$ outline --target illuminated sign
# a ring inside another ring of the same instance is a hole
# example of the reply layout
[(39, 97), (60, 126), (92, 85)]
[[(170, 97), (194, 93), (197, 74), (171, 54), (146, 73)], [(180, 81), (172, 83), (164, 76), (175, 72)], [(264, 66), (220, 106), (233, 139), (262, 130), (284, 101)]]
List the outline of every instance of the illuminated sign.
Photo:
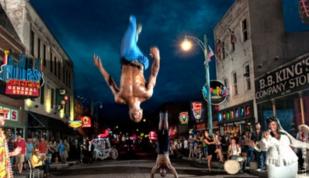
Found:
[(150, 131), (149, 134), (149, 139), (155, 141), (153, 140), (157, 140), (157, 135), (155, 131)]
[(0, 80), (4, 82), (5, 84), (4, 94), (12, 96), (38, 97), (40, 94), (40, 86), (41, 88), (40, 82), (42, 78), (42, 74), (40, 70), (41, 66), (39, 59), (26, 58), (24, 55), (21, 55), (18, 60), (14, 60), (12, 55), (10, 55), (8, 50), (5, 50), (3, 63), (0, 67)]
[[(224, 84), (219, 81), (214, 80), (210, 82), (210, 87), (211, 101), (212, 105), (218, 105), (223, 103), (227, 97), (228, 95), (228, 90), (226, 86), (224, 86)], [(209, 92), (208, 91), (207, 86), (204, 85), (202, 89), (202, 91), (203, 97), (206, 102), (208, 102), (208, 96)]]
[(69, 126), (72, 128), (78, 128), (82, 126), (82, 122), (80, 121), (69, 121)]
[(188, 112), (182, 112), (180, 113), (179, 114), (179, 119), (180, 123), (184, 125), (184, 124), (188, 124), (189, 115)]
[(81, 116), (82, 126), (84, 128), (88, 128), (92, 126), (91, 122), (91, 118), (87, 116), (83, 116), (82, 118)]
[(0, 105), (0, 109), (1, 113), (4, 113), (4, 118), (7, 120), (14, 121), (18, 121), (18, 110), (14, 109), (9, 107), (3, 106)]
[(218, 111), (217, 118), (218, 116), (218, 121), (222, 123), (223, 122), (233, 122), (245, 119), (251, 119), (254, 117), (253, 110), (253, 103), (254, 102), (250, 101), (230, 108), (225, 109), (219, 112)]
[(34, 97), (38, 97), (40, 94), (40, 83), (36, 82), (19, 80), (9, 80), (6, 84), (5, 90), (5, 94), (10, 95), (25, 96), (29, 96), (29, 97), (33, 96)]
[(192, 102), (192, 111), (193, 115), (196, 120), (201, 120), (202, 116), (203, 106), (201, 102)]
[(299, 11), (301, 18), (303, 22), (304, 23), (305, 23), (309, 24), (309, 0), (299, 0)]

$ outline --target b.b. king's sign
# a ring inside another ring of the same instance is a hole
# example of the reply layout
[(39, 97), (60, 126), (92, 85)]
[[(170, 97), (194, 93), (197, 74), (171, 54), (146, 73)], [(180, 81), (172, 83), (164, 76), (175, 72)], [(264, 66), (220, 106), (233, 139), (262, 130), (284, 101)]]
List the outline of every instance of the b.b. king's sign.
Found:
[(255, 80), (256, 91), (255, 95), (258, 102), (278, 96), (286, 95), (286, 94), (299, 91), (309, 87), (309, 54), (300, 57), (295, 60), (287, 65), (285, 65)]

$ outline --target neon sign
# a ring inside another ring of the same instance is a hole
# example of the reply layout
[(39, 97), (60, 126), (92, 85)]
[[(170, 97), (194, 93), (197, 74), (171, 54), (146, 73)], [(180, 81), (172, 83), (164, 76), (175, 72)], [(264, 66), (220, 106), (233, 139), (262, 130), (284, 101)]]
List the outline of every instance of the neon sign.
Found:
[[(211, 101), (212, 105), (218, 105), (224, 102), (228, 95), (228, 89), (224, 84), (219, 81), (215, 80), (214, 80), (210, 82), (210, 87)], [(206, 102), (208, 102), (208, 96), (209, 92), (206, 85), (204, 85), (202, 89), (202, 91), (203, 97)]]
[(8, 50), (4, 50), (4, 58), (3, 63), (0, 67), (0, 80), (5, 83), (5, 88), (4, 93), (7, 95), (15, 96), (38, 97), (40, 94), (40, 86), (41, 88), (40, 82), (42, 78), (42, 74), (40, 70), (40, 60), (36, 59), (26, 58), (25, 55), (21, 55), (18, 60), (14, 60), (12, 56)]
[(189, 116), (188, 112), (183, 112), (179, 113), (179, 119), (180, 123), (184, 125), (187, 124), (188, 124), (188, 120)]
[(84, 128), (88, 128), (92, 126), (91, 122), (91, 118), (87, 116), (83, 116), (82, 118), (81, 116), (82, 126)]
[(192, 111), (193, 115), (196, 120), (200, 120), (202, 116), (202, 110), (203, 112), (202, 103), (200, 102), (192, 102)]

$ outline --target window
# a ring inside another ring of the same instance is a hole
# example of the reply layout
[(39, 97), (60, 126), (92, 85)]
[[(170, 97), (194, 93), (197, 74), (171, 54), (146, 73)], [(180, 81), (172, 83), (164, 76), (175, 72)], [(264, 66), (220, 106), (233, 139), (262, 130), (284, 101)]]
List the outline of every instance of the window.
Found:
[(41, 92), (40, 95), (41, 93), (40, 98), (40, 102), (43, 106), (45, 98), (44, 93), (45, 93), (44, 88), (45, 90), (44, 84), (41, 88)]
[(246, 66), (245, 64), (245, 69), (244, 78), (245, 76), (247, 90), (251, 90), (251, 86), (250, 73), (250, 67), (248, 63)]
[(35, 38), (33, 30), (31, 30), (30, 33), (30, 45), (31, 55), (34, 56), (34, 39), (35, 41), (34, 37)]
[(222, 41), (222, 59), (225, 59), (226, 56), (225, 45), (224, 41)]
[(37, 49), (37, 58), (40, 59), (41, 57), (41, 42), (40, 38), (38, 38)]
[(61, 77), (61, 60), (59, 60), (57, 64), (58, 70), (57, 76), (59, 80)]
[(247, 19), (244, 19), (242, 22), (242, 30), (243, 40), (244, 42), (248, 40), (248, 30)]
[(52, 53), (52, 49), (50, 45), (49, 51), (50, 55), (49, 56), (49, 63), (50, 67), (49, 65), (50, 69), (50, 72), (53, 72), (52, 63), (52, 58), (53, 60), (52, 56), (53, 58)]
[(54, 104), (55, 90), (53, 89), (51, 89), (51, 109), (53, 109), (54, 105)]
[(235, 51), (236, 41), (237, 41), (235, 33), (233, 30), (230, 30), (230, 34), (231, 32), (230, 36), (230, 40), (232, 51), (233, 53)]
[(46, 64), (46, 55), (47, 57), (46, 52), (46, 46), (44, 43), (43, 48), (43, 65), (45, 68)]
[(227, 93), (229, 96), (229, 91), (228, 80), (225, 78), (223, 79), (224, 85), (227, 89)]
[(232, 75), (233, 77), (233, 83), (234, 95), (238, 95), (238, 91), (237, 80), (237, 75), (235, 71)]
[(54, 75), (57, 75), (57, 67), (56, 62), (57, 64), (57, 59), (58, 58), (54, 57), (53, 64), (54, 68), (53, 66), (54, 70)]

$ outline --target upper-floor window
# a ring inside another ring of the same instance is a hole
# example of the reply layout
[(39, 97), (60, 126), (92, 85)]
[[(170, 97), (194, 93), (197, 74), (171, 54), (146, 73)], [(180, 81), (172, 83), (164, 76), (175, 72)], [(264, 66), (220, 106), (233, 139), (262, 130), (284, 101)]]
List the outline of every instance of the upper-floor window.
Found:
[(53, 73), (53, 59), (52, 50), (50, 47), (50, 60), (49, 58), (50, 62), (50, 72)]
[(244, 19), (241, 24), (242, 24), (242, 34), (243, 40), (244, 42), (248, 40), (248, 28), (247, 19)]
[(226, 55), (225, 43), (226, 42), (222, 41), (222, 59), (225, 59)]
[(232, 75), (233, 79), (233, 83), (234, 95), (238, 95), (238, 91), (237, 78), (237, 74), (235, 71)]
[(246, 82), (246, 86), (247, 90), (251, 90), (251, 85), (250, 72), (250, 68), (249, 64), (246, 64), (244, 69), (245, 69), (244, 77), (245, 77)]
[(31, 30), (30, 33), (30, 51), (32, 56), (34, 56), (34, 44), (35, 36), (33, 30)]
[(57, 75), (57, 58), (55, 56), (53, 61), (54, 71), (54, 75)]
[(45, 68), (46, 64), (46, 55), (47, 57), (46, 52), (46, 46), (44, 43), (43, 48), (43, 65)]
[(37, 40), (37, 58), (39, 58), (40, 60), (41, 56), (41, 41), (39, 37)]
[(223, 81), (225, 87), (227, 88), (228, 94), (229, 96), (229, 90), (228, 79), (226, 78), (224, 78)]

